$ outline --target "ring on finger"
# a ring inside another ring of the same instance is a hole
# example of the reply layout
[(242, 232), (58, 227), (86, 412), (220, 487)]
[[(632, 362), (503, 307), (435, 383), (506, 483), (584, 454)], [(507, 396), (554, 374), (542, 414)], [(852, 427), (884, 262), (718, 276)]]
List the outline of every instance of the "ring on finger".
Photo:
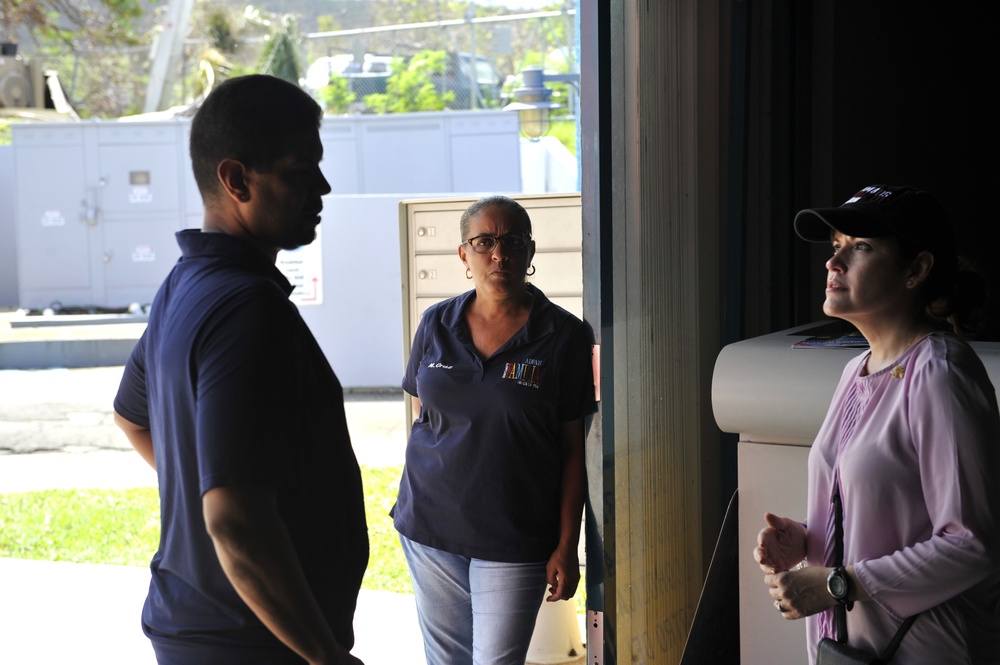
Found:
[(781, 602), (780, 600), (774, 600), (774, 605), (776, 608), (780, 613), (784, 613), (788, 610), (782, 607)]

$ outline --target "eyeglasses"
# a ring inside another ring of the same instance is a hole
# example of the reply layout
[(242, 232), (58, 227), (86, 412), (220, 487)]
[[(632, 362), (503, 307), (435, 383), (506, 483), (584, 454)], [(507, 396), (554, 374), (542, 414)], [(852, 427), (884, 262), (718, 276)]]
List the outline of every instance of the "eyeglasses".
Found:
[(483, 234), (470, 238), (462, 243), (469, 246), (475, 253), (484, 254), (490, 253), (494, 251), (499, 242), (505, 249), (512, 250), (521, 249), (527, 246), (531, 238), (530, 234), (523, 232), (512, 232), (500, 236)]

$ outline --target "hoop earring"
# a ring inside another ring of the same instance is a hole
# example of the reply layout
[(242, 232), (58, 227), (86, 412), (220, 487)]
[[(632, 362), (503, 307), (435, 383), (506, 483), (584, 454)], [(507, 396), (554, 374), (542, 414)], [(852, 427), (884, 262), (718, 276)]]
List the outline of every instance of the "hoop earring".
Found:
[(530, 266), (530, 271), (526, 273), (527, 276), (531, 276), (535, 274), (536, 270), (535, 266), (532, 263)]
[(466, 269), (466, 278), (469, 280), (473, 279), (473, 276), (470, 268), (468, 266)]

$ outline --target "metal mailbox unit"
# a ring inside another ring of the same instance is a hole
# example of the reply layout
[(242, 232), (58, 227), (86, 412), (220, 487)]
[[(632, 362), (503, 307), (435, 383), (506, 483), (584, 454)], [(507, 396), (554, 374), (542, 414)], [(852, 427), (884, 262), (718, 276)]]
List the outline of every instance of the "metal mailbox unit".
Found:
[[(746, 664), (803, 662), (806, 654), (805, 621), (786, 621), (775, 610), (763, 582), (763, 574), (751, 555), (766, 512), (805, 520), (807, 496), (807, 462), (810, 446), (822, 423), (846, 363), (862, 351), (856, 348), (793, 348), (793, 344), (809, 336), (830, 334), (831, 323), (815, 323), (727, 345), (719, 354), (713, 378), (712, 399), (716, 421), (722, 431), (739, 433), (738, 453), (739, 525), (739, 593), (741, 662)], [(994, 386), (1000, 385), (1000, 342), (975, 342), (971, 344), (984, 363)]]
[(185, 123), (82, 123), (20, 124), (12, 126), (17, 198), (16, 213), (20, 306), (45, 307), (58, 300), (66, 305), (126, 305), (133, 302), (145, 303), (180, 255), (173, 234), (183, 227), (182, 203), (186, 180)]

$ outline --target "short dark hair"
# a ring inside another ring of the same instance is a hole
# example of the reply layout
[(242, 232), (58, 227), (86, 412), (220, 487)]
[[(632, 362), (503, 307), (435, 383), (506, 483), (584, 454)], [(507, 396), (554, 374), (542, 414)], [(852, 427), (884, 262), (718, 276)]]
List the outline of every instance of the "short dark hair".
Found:
[(235, 159), (257, 172), (267, 172), (286, 152), (289, 137), (305, 129), (318, 129), (322, 119), (322, 109), (309, 95), (295, 85), (275, 77), (263, 75), (250, 75), (227, 80), (212, 91), (196, 113), (192, 122), (190, 141), (190, 152), (194, 176), (203, 198), (218, 192), (217, 166), (225, 158)]
[(471, 221), (486, 209), (493, 207), (501, 209), (515, 224), (521, 230), (525, 231), (530, 235), (532, 231), (530, 218), (524, 207), (516, 201), (503, 195), (494, 195), (479, 199), (467, 208), (461, 217), (460, 224), (461, 241), (465, 242)]

